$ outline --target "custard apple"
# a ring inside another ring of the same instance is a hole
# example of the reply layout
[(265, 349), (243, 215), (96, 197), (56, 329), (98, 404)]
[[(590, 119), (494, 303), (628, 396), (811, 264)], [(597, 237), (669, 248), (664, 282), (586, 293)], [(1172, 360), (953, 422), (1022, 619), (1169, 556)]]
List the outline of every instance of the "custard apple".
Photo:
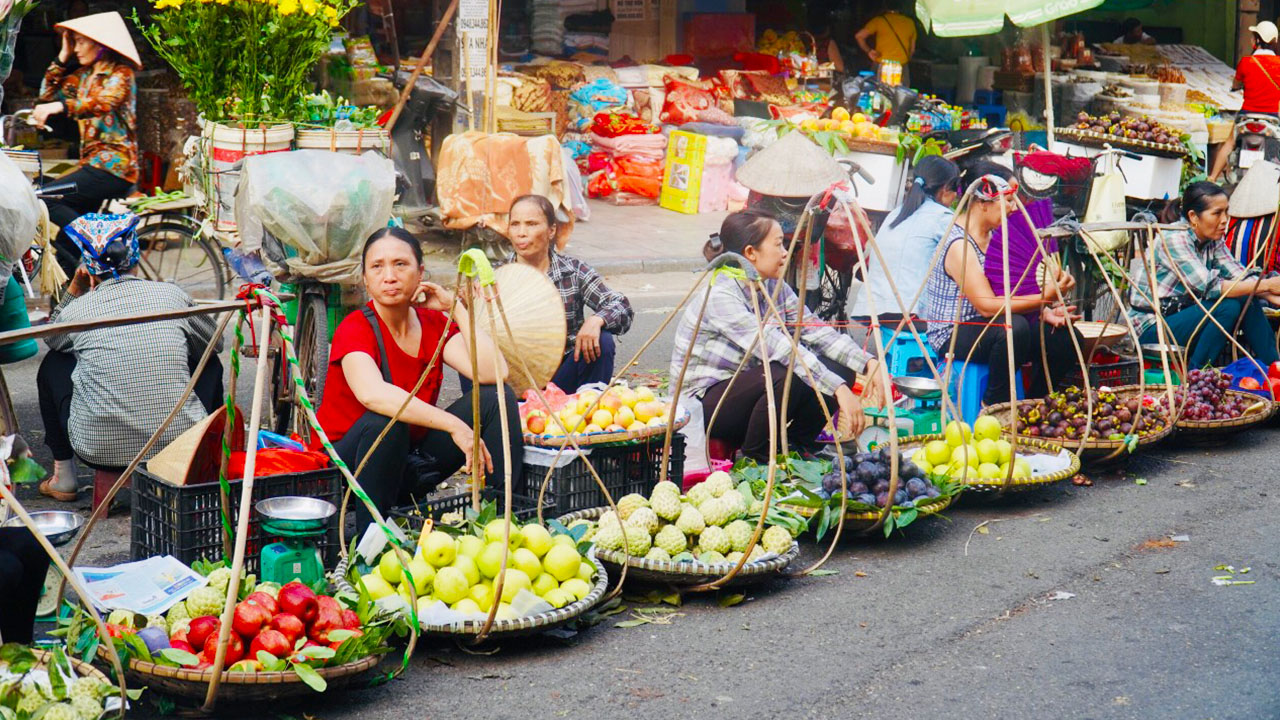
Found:
[(752, 549), (748, 556), (748, 563), (756, 562), (765, 555), (765, 550), (758, 544), (752, 548)]
[(35, 685), (31, 685), (24, 688), (20, 699), (16, 707), (17, 713), (23, 713), (34, 714), (49, 701), (39, 686)]
[(762, 499), (756, 498), (758, 499), (753, 499), (748, 508), (748, 514), (753, 516), (762, 514), (764, 510), (764, 504)]
[(667, 492), (655, 492), (651, 500), (651, 508), (658, 517), (664, 520), (671, 521), (675, 521), (679, 516), (683, 507), (678, 494)]
[(657, 483), (651, 492), (650, 499), (651, 505), (655, 497), (664, 494), (674, 494), (678, 500), (680, 493), (680, 487), (670, 480)]
[(207, 575), (208, 586), (218, 589), (225, 595), (231, 578), (231, 572), (229, 568), (222, 567), (214, 570)]
[(70, 687), (68, 695), (73, 699), (81, 697), (89, 698), (99, 702), (115, 692), (115, 688), (107, 683), (91, 678), (80, 677)]
[(596, 527), (593, 539), (594, 544), (604, 550), (621, 550), (623, 545), (623, 541), (621, 525), (614, 515), (611, 522), (601, 521)]
[(742, 494), (736, 491), (731, 491), (720, 498), (721, 502), (725, 503), (730, 511), (730, 520), (734, 520), (744, 517), (747, 513), (748, 507), (745, 499)]
[(617, 501), (617, 512), (621, 519), (627, 520), (636, 509), (649, 506), (649, 501), (642, 495), (636, 493), (632, 493), (624, 496)]
[(703, 482), (707, 485), (712, 494), (716, 497), (720, 497), (734, 488), (731, 476), (727, 473), (723, 471), (717, 471), (711, 473)]
[(167, 619), (162, 615), (156, 614), (146, 616), (146, 627), (156, 627), (167, 630)]
[(710, 551), (703, 552), (698, 555), (698, 560), (703, 563), (708, 564), (718, 564), (725, 563), (726, 559), (724, 555), (718, 552)]
[(687, 550), (687, 542), (684, 534), (676, 525), (667, 525), (659, 530), (653, 540), (654, 546), (661, 548), (671, 556), (674, 556)]
[(793, 541), (790, 533), (784, 528), (780, 526), (772, 526), (767, 528), (762, 537), (761, 544), (766, 552), (781, 555), (790, 550)]
[(75, 712), (78, 720), (98, 720), (102, 713), (103, 709), (101, 702), (96, 699), (88, 697), (73, 697), (71, 700), (71, 706)]
[(699, 547), (701, 551), (723, 553), (729, 552), (732, 548), (730, 540), (726, 532), (723, 528), (712, 525), (705, 528), (699, 538)]
[(705, 480), (693, 486), (687, 494), (688, 499), (690, 503), (699, 507), (707, 500), (715, 496), (711, 487)]
[(627, 522), (643, 527), (651, 536), (659, 530), (660, 522), (658, 517), (652, 508), (648, 507), (643, 507), (636, 509), (628, 519)]
[(737, 564), (743, 557), (743, 552), (731, 552), (726, 555), (726, 560), (731, 563)]
[(647, 528), (628, 521), (626, 524), (625, 541), (627, 548), (627, 554), (636, 557), (644, 557), (650, 549), (652, 539)]
[(170, 622), (166, 627), (166, 631), (170, 637), (179, 632), (188, 632), (190, 628), (191, 620), (187, 618), (181, 618)]
[(70, 702), (58, 702), (48, 707), (42, 716), (42, 720), (80, 720), (78, 713)]
[(277, 598), (281, 585), (275, 582), (266, 581), (259, 583), (254, 587), (253, 592), (262, 592), (267, 594), (273, 598)]
[(676, 526), (680, 531), (686, 535), (697, 535), (704, 531), (705, 525), (705, 521), (700, 511), (694, 507), (685, 507), (676, 522)]
[(116, 609), (111, 611), (105, 620), (106, 624), (124, 626), (134, 628), (137, 621), (136, 615), (133, 611), (122, 609)]
[(172, 635), (174, 631), (172, 627), (176, 622), (190, 619), (190, 614), (185, 602), (180, 601), (169, 609), (166, 614), (167, 624), (169, 627), (169, 634)]
[(754, 532), (755, 527), (750, 523), (741, 519), (730, 522), (725, 528), (726, 534), (728, 535), (733, 550), (737, 552), (745, 552)]
[(709, 526), (722, 526), (729, 522), (731, 518), (731, 506), (729, 501), (721, 498), (711, 498), (700, 505), (699, 509), (703, 516), (705, 523)]
[(199, 617), (207, 615), (219, 615), (222, 611), (225, 599), (225, 586), (222, 591), (209, 586), (205, 586), (196, 589), (186, 598), (187, 611), (193, 617)]
[(671, 562), (671, 556), (663, 548), (654, 546), (645, 555), (644, 559), (654, 561)]

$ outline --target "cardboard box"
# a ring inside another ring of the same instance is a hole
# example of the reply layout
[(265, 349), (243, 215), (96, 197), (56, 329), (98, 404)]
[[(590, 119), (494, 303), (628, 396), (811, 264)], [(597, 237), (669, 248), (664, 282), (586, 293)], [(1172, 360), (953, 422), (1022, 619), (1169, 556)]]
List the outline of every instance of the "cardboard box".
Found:
[(707, 140), (706, 136), (682, 131), (672, 131), (669, 138), (664, 166), (663, 184), (660, 197), (660, 206), (669, 209), (688, 214), (698, 214), (703, 170), (705, 161)]

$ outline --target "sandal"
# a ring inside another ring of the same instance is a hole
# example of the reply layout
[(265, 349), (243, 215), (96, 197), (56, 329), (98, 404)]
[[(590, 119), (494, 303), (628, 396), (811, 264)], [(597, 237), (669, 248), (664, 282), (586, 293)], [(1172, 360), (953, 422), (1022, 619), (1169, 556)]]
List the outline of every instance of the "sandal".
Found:
[(77, 500), (78, 496), (78, 491), (74, 492), (60, 491), (53, 488), (50, 484), (56, 479), (53, 475), (39, 482), (38, 488), (40, 493), (61, 502), (73, 502)]

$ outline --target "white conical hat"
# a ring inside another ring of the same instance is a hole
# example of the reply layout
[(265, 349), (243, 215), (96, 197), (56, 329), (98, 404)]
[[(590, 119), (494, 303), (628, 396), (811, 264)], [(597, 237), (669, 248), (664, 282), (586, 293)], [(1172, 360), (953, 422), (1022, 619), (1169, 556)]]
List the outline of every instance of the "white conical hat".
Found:
[(780, 197), (809, 197), (825, 190), (834, 184), (848, 179), (848, 173), (834, 159), (815, 143), (798, 131), (792, 131), (759, 152), (746, 161), (736, 174), (737, 181), (749, 189), (765, 195)]
[(86, 37), (116, 52), (133, 63), (140, 70), (142, 66), (140, 57), (123, 18), (118, 12), (111, 11), (84, 16), (55, 25), (55, 29), (66, 29)]

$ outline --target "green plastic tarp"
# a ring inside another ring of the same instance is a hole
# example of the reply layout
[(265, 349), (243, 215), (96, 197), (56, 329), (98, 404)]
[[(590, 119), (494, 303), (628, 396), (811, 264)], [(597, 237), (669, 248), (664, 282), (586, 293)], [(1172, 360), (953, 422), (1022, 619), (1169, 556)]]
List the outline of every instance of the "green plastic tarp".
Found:
[(1104, 0), (916, 0), (916, 13), (922, 24), (934, 34), (940, 36), (968, 36), (994, 34), (1003, 28), (1006, 15), (1016, 26), (1025, 27), (1040, 25), (1070, 15), (1094, 8), (1102, 4)]

